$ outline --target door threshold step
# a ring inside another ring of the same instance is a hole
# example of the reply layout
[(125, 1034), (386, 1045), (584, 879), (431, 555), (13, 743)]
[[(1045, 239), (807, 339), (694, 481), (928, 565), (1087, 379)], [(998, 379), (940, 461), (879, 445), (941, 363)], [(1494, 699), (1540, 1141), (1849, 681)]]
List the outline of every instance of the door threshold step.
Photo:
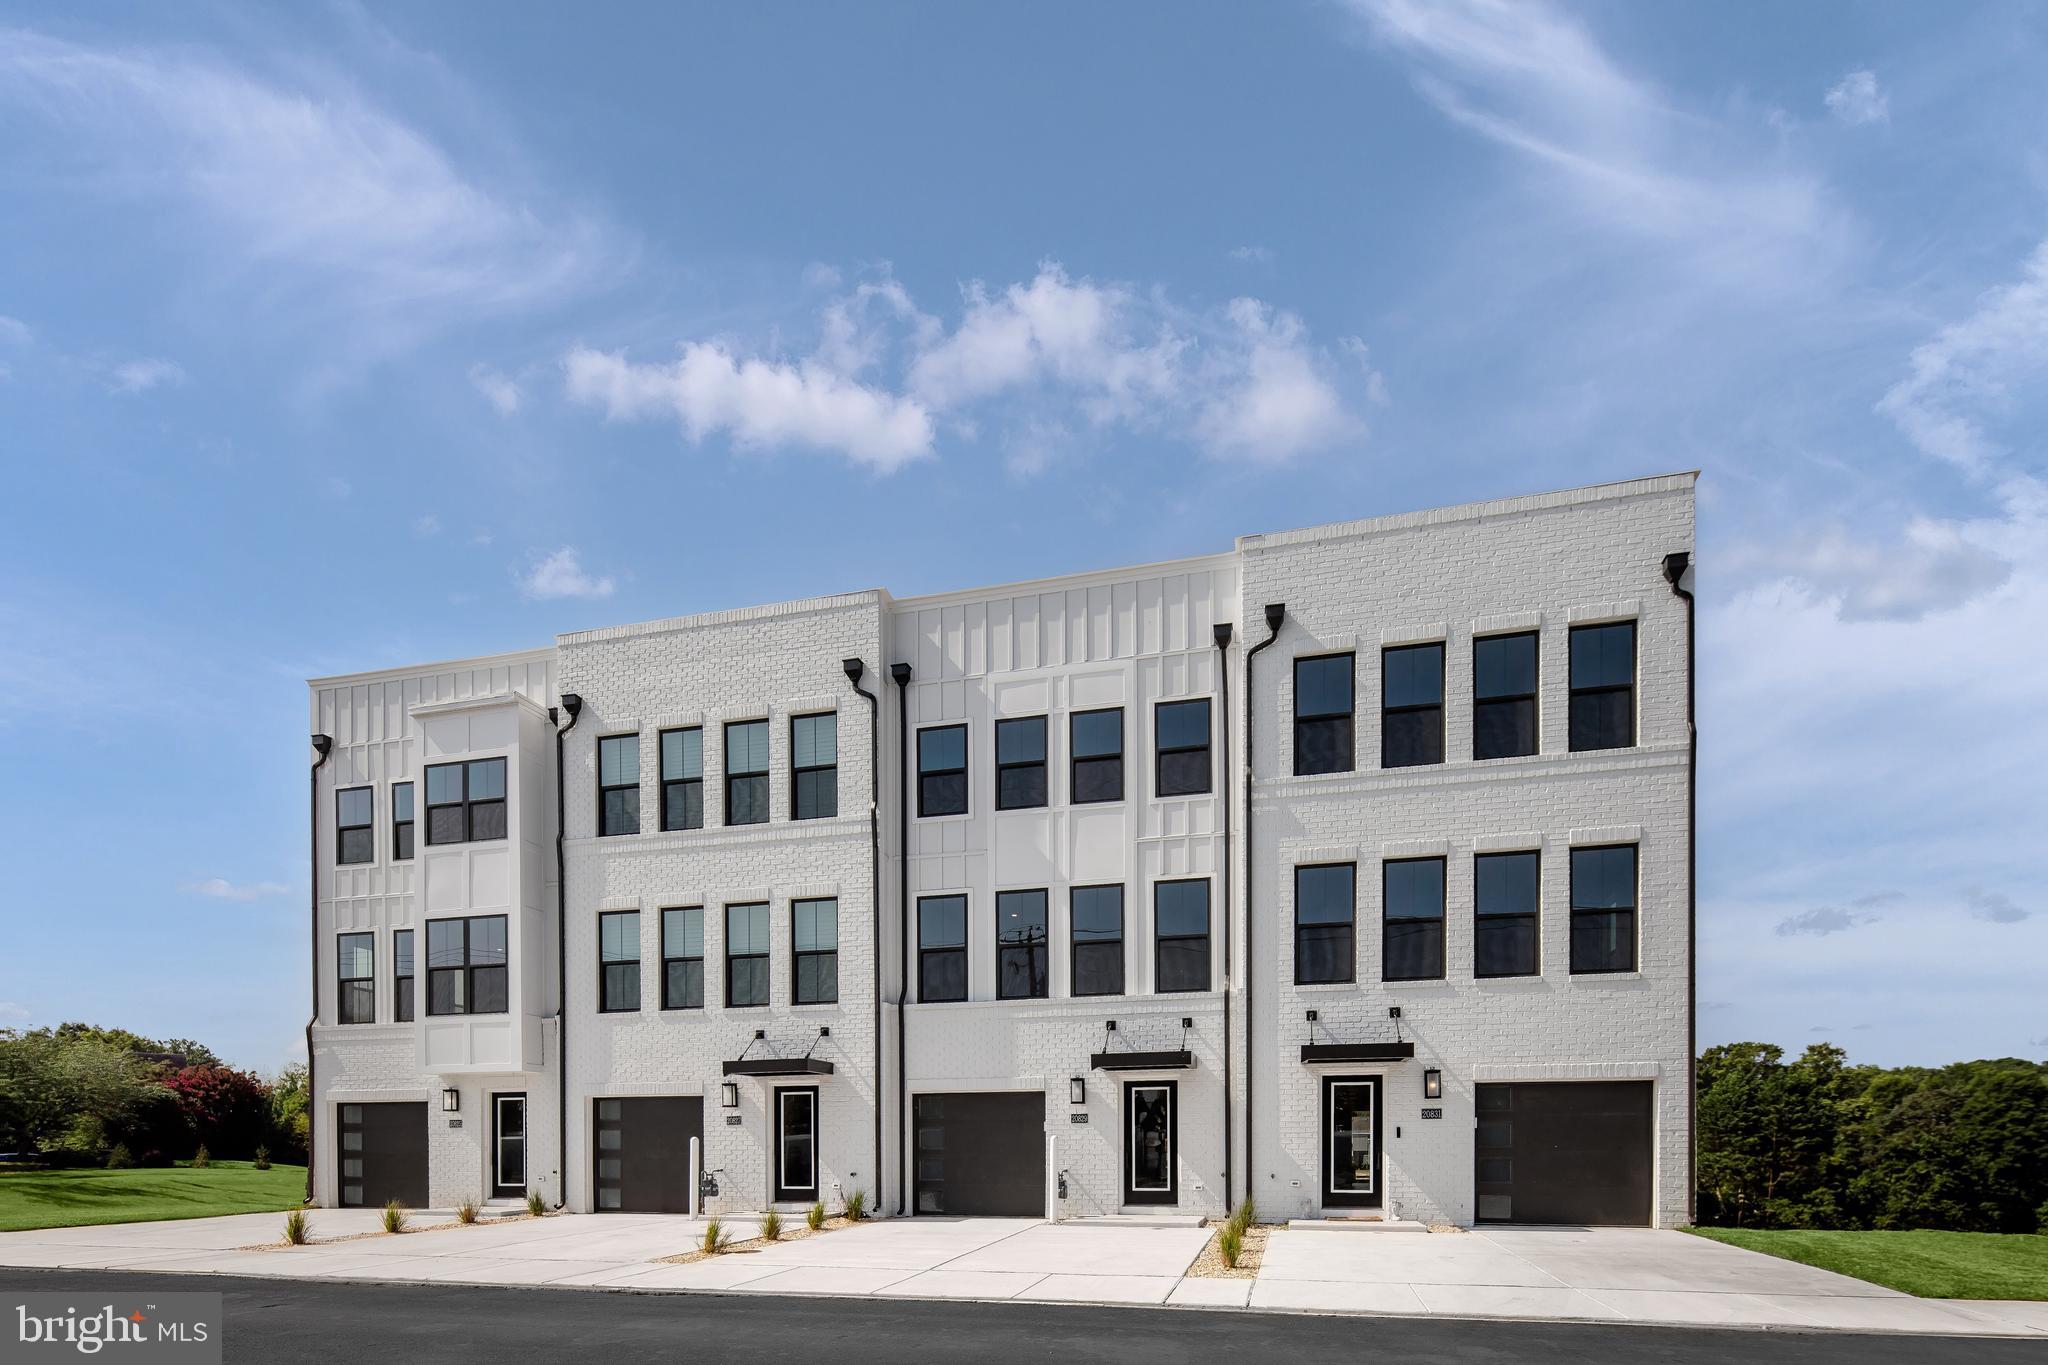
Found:
[(1428, 1233), (1427, 1225), (1412, 1220), (1338, 1217), (1307, 1219), (1290, 1219), (1285, 1226), (1291, 1230), (1395, 1233)]
[(1202, 1215), (1186, 1214), (1154, 1214), (1121, 1213), (1113, 1215), (1085, 1216), (1070, 1217), (1061, 1221), (1074, 1225), (1120, 1227), (1196, 1228), (1203, 1226), (1205, 1219)]

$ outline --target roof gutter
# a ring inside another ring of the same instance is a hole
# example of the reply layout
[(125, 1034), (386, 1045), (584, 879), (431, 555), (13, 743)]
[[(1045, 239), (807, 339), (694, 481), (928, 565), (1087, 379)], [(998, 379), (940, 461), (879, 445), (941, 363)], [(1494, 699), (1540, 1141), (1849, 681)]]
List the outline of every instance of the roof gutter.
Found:
[[(1263, 609), (1270, 636), (1245, 653), (1245, 722), (1244, 805), (1243, 827), (1248, 870), (1256, 866), (1253, 838), (1253, 802), (1255, 723), (1253, 708), (1254, 694), (1252, 663), (1256, 655), (1276, 642), (1286, 616), (1285, 604), (1273, 603)], [(1246, 1055), (1246, 1172), (1248, 1194), (1255, 1184), (1255, 1163), (1253, 1133), (1256, 1108), (1253, 1091), (1256, 1053), (1253, 1036), (1257, 1016), (1253, 1007), (1256, 972), (1252, 938), (1256, 923), (1252, 883), (1248, 874), (1244, 911), (1247, 941), (1245, 992), (1247, 1028)]]
[(315, 1197), (315, 1179), (318, 1105), (314, 1083), (314, 1056), (313, 1033), (319, 1011), (319, 953), (320, 937), (318, 916), (320, 861), (318, 852), (319, 800), (318, 775), (330, 757), (334, 741), (326, 734), (313, 734), (310, 743), (318, 755), (309, 772), (309, 900), (310, 1014), (304, 1032), (307, 1060), (307, 1164), (304, 1202), (310, 1204)]
[(1232, 1012), (1231, 1003), (1233, 963), (1232, 942), (1232, 884), (1230, 762), (1229, 728), (1232, 718), (1229, 695), (1228, 651), (1234, 632), (1231, 622), (1214, 624), (1211, 633), (1217, 653), (1221, 726), (1222, 763), (1219, 768), (1225, 778), (1221, 804), (1223, 849), (1221, 920), (1223, 951), (1223, 1173), (1226, 1190), (1225, 1209), (1235, 1208), (1234, 1186)]
[(856, 657), (842, 660), (842, 669), (854, 690), (865, 699), (870, 711), (870, 828), (871, 894), (869, 909), (871, 928), (871, 976), (873, 993), (874, 1103), (873, 1157), (874, 1205), (879, 1208), (883, 1199), (883, 1073), (880, 932), (879, 723), (879, 697), (859, 685), (866, 669), (862, 660)]
[(891, 666), (891, 676), (897, 687), (899, 703), (899, 816), (898, 820), (899, 894), (899, 930), (903, 959), (896, 1000), (897, 1036), (896, 1106), (899, 1125), (899, 1177), (897, 1215), (906, 1213), (908, 1142), (905, 1004), (910, 976), (909, 895), (907, 865), (909, 731), (907, 721), (907, 689), (912, 676), (912, 665), (901, 661)]
[(557, 984), (558, 1160), (558, 1189), (557, 1210), (566, 1206), (568, 1178), (568, 1053), (566, 1044), (567, 1022), (565, 804), (564, 737), (577, 724), (584, 701), (578, 693), (561, 694), (559, 710), (566, 710), (570, 723), (560, 727), (557, 707), (548, 708), (550, 724), (555, 726), (555, 747), (557, 903), (558, 936), (557, 955)]
[(1696, 1219), (1697, 1161), (1697, 903), (1696, 880), (1697, 858), (1696, 810), (1697, 786), (1697, 730), (1695, 704), (1695, 603), (1693, 591), (1680, 585), (1692, 567), (1690, 552), (1667, 553), (1662, 562), (1662, 573), (1673, 593), (1686, 603), (1686, 711), (1688, 734), (1687, 803), (1687, 987), (1688, 991), (1687, 1094), (1688, 1130), (1686, 1202), (1688, 1223)]

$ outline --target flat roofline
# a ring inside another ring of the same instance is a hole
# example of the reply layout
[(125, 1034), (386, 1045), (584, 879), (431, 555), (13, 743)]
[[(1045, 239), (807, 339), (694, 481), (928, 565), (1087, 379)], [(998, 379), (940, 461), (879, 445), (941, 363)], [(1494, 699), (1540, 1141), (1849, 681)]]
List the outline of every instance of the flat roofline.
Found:
[(1697, 469), (1672, 473), (1414, 511), (1284, 531), (1239, 536), (1235, 545), (1240, 553), (1253, 553), (1264, 549), (1362, 537), (1382, 533), (1643, 496), (1690, 491), (1701, 472)]
[(572, 645), (667, 633), (698, 628), (872, 605), (880, 606), (888, 601), (887, 591), (877, 588), (866, 588), (847, 593), (804, 598), (589, 629), (558, 634), (557, 645)]
[(555, 651), (551, 645), (537, 648), (463, 658), (450, 659), (311, 678), (306, 680), (310, 688), (361, 684), (455, 669), (496, 666), (525, 662), (552, 661)]
[(928, 609), (933, 606), (994, 596), (1021, 595), (1069, 586), (1077, 582), (1119, 577), (1144, 576), (1234, 565), (1235, 557), (1229, 550), (1201, 555), (1137, 564), (1076, 571), (1052, 576), (949, 590), (916, 596), (891, 599), (894, 608)]

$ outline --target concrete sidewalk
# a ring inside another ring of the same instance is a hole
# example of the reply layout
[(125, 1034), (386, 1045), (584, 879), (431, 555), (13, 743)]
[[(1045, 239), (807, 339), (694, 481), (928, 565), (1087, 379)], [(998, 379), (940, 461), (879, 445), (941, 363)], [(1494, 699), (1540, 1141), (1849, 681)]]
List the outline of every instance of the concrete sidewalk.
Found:
[[(2048, 1338), (2048, 1304), (1921, 1300), (1882, 1287), (1680, 1233), (1621, 1229), (1514, 1229), (1399, 1237), (1340, 1230), (1275, 1229), (1257, 1280), (1192, 1279), (1183, 1274), (1208, 1241), (1207, 1230), (994, 1219), (890, 1219), (679, 1266), (660, 1262), (697, 1246), (704, 1220), (660, 1215), (558, 1216), (457, 1227), (419, 1214), (421, 1230), (398, 1236), (378, 1235), (376, 1210), (314, 1210), (312, 1246), (251, 1249), (280, 1239), (281, 1214), (0, 1234), (0, 1266), (125, 1270), (394, 1282), (595, 1287), (608, 1289), (1164, 1305), (1206, 1308)], [(737, 1240), (756, 1235), (752, 1220), (728, 1220)]]

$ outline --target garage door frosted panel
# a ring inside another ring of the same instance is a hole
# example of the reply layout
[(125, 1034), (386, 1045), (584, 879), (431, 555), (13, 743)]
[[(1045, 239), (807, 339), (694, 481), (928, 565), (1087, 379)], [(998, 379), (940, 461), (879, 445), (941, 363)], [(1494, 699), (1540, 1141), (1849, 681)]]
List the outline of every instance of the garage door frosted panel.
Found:
[(689, 1144), (702, 1136), (702, 1100), (697, 1097), (648, 1097), (629, 1099), (601, 1099), (594, 1101), (594, 1206), (598, 1212), (692, 1213), (689, 1183)]

